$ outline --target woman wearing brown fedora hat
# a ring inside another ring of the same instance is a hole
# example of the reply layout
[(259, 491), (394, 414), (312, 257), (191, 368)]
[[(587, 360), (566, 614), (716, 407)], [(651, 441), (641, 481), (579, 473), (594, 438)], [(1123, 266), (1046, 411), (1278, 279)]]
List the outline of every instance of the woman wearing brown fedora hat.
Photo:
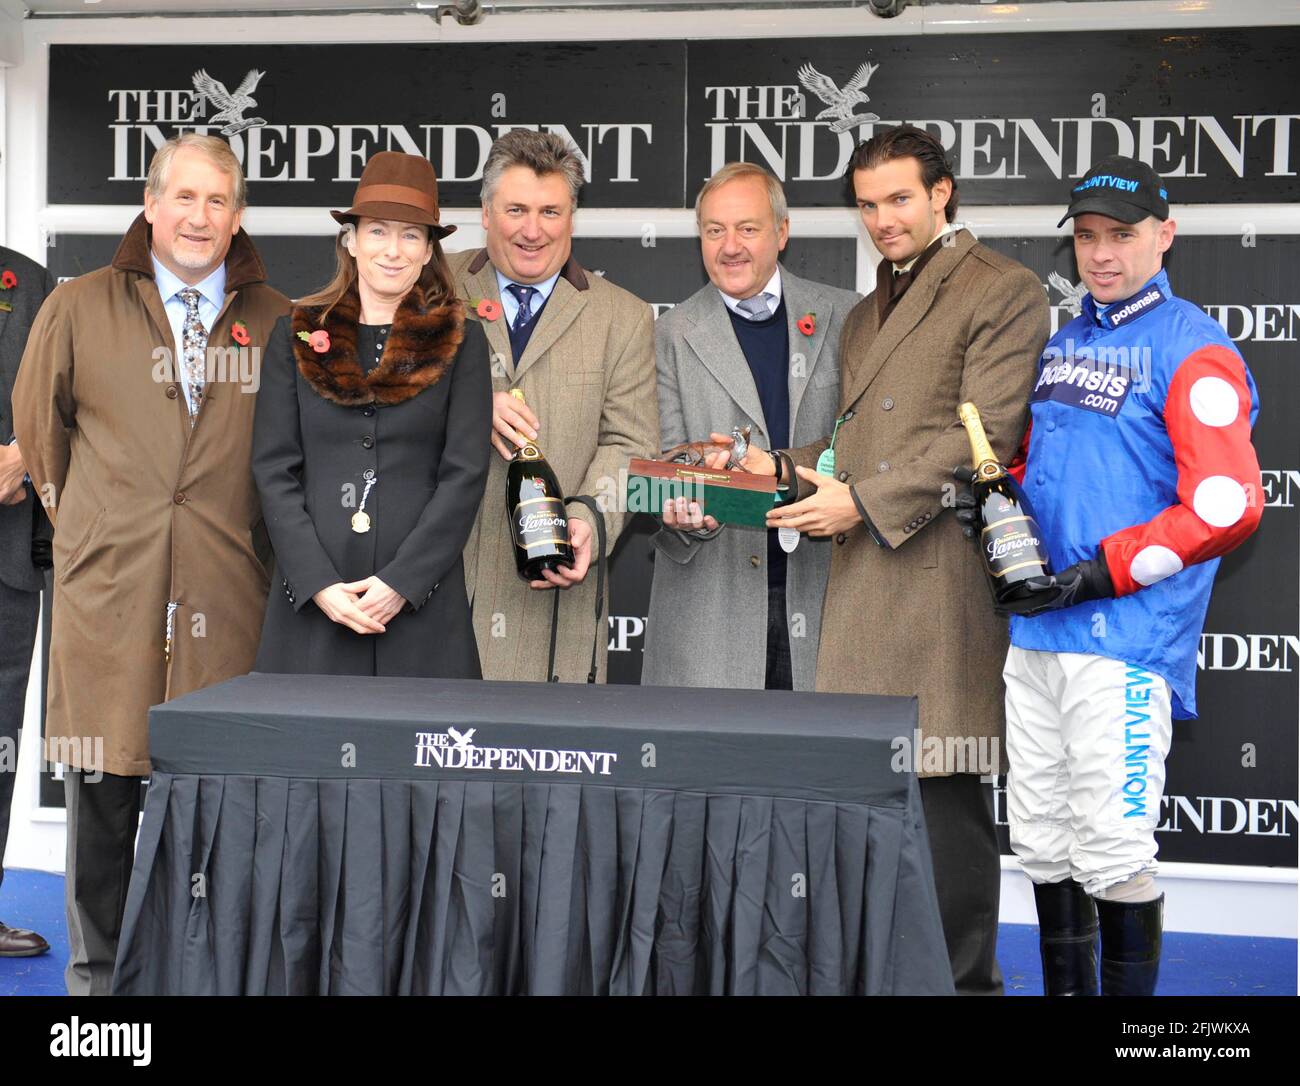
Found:
[(423, 157), (382, 151), (369, 159), (349, 210), (330, 213), (343, 226), (336, 241), (336, 273), (323, 289), (301, 300), (277, 325), (267, 348), (254, 426), (253, 468), (277, 561), (279, 586), (272, 589), (255, 667), (256, 671), (477, 678), (481, 676), (460, 559), (482, 497), (490, 461), (491, 389), (486, 337), (455, 297), (439, 241), (455, 228), (440, 225), (435, 171)]

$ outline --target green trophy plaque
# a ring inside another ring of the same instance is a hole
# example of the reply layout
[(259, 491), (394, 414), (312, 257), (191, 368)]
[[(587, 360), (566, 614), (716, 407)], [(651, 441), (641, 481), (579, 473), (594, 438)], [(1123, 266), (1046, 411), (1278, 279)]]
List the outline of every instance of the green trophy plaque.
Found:
[(777, 490), (775, 477), (747, 473), (739, 470), (713, 469), (704, 466), (635, 458), (629, 462), (626, 494), (627, 510), (661, 516), (665, 501), (680, 497), (699, 502), (705, 514), (712, 516), (720, 523), (762, 529), (766, 529), (766, 514), (774, 507)]

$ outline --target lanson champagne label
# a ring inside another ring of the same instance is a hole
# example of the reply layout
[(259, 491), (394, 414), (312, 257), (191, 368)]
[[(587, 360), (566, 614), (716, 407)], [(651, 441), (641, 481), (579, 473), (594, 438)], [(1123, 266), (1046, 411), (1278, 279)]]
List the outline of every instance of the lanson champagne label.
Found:
[(1014, 514), (990, 523), (983, 529), (982, 542), (990, 573), (997, 578), (1004, 578), (1010, 573), (1016, 570), (1031, 568), (1041, 571), (1043, 567), (1041, 556), (1041, 536), (1038, 526), (1032, 517), (1023, 514), (1015, 515), (1013, 508), (1008, 503), (1007, 512)]
[(527, 550), (569, 544), (567, 520), (563, 503), (552, 496), (522, 500), (516, 508), (512, 528), (516, 544)]

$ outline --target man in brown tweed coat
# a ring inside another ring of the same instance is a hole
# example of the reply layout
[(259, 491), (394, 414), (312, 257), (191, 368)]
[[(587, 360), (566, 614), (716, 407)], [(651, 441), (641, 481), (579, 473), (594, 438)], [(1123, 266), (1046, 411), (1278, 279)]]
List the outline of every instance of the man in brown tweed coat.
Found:
[[(970, 445), (956, 412), (960, 402), (975, 402), (998, 458), (1009, 462), (1025, 430), (1028, 395), (1048, 332), (1048, 306), (1043, 286), (1029, 269), (977, 243), (969, 231), (955, 226), (956, 184), (940, 143), (925, 132), (906, 126), (887, 130), (857, 148), (849, 166), (858, 208), (883, 259), (875, 291), (853, 309), (846, 322), (841, 347), (840, 424), (830, 478), (814, 470), (829, 440), (778, 454), (782, 482), (797, 488), (798, 502), (772, 510), (768, 524), (834, 539), (817, 665), (817, 691), (917, 696), (921, 739), (907, 767), (919, 770), (942, 919), (958, 994), (999, 994), (1003, 987), (995, 956), (1000, 870), (990, 788), (979, 777), (1004, 771), (1004, 691), (1001, 672), (1008, 642), (1006, 621), (995, 616), (979, 556), (951, 521), (955, 466), (970, 463)], [(774, 471), (773, 458), (753, 449), (745, 462), (755, 471)]]
[[(546, 681), (555, 591), (560, 592), (554, 673), (561, 681), (583, 682), (592, 670), (594, 636), (596, 676), (603, 680), (606, 662), (606, 608), (597, 622), (594, 561), (598, 539), (594, 516), (584, 506), (567, 506), (576, 565), (530, 585), (518, 577), (505, 509), (505, 471), (514, 449), (535, 435), (566, 496), (587, 495), (597, 499), (605, 526), (607, 552), (613, 549), (623, 525), (620, 477), (630, 458), (657, 455), (659, 435), (652, 311), (645, 302), (580, 266), (571, 255), (573, 216), (583, 178), (582, 159), (559, 135), (515, 129), (496, 141), (485, 164), (482, 201), (487, 248), (447, 255), (457, 289), (487, 333), (494, 394), (492, 463), (485, 496), (463, 556), (484, 679)], [(508, 395), (514, 387), (525, 392), (525, 405)]]

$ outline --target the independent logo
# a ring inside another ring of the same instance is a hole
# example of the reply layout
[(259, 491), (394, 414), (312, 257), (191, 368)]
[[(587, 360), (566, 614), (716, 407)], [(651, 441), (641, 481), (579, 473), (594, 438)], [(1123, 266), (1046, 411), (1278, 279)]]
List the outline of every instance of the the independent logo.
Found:
[(1048, 282), (1052, 288), (1056, 289), (1061, 295), (1061, 305), (1067, 309), (1072, 317), (1077, 318), (1082, 314), (1082, 302), (1087, 293), (1086, 287), (1081, 283), (1073, 285), (1067, 278), (1054, 271), (1048, 274)]
[(462, 732), (450, 726), (443, 732), (415, 732), (415, 767), (466, 770), (550, 773), (596, 776), (609, 776), (619, 756), (613, 752), (509, 746), (479, 746), (473, 741), (477, 728), (469, 728)]
[(249, 71), (232, 94), (222, 82), (210, 76), (205, 69), (201, 69), (192, 76), (193, 87), (218, 110), (208, 120), (209, 124), (223, 123), (221, 135), (231, 136), (251, 128), (265, 126), (266, 120), (260, 117), (244, 118), (243, 112), (258, 105), (252, 94), (267, 72), (254, 69)]
[(841, 133), (865, 123), (877, 122), (881, 118), (873, 112), (853, 113), (857, 105), (866, 103), (871, 99), (863, 92), (879, 65), (864, 61), (841, 89), (833, 80), (819, 71), (809, 63), (802, 64), (797, 73), (800, 83), (819, 98), (828, 107), (816, 115), (814, 121), (827, 121), (831, 132)]

